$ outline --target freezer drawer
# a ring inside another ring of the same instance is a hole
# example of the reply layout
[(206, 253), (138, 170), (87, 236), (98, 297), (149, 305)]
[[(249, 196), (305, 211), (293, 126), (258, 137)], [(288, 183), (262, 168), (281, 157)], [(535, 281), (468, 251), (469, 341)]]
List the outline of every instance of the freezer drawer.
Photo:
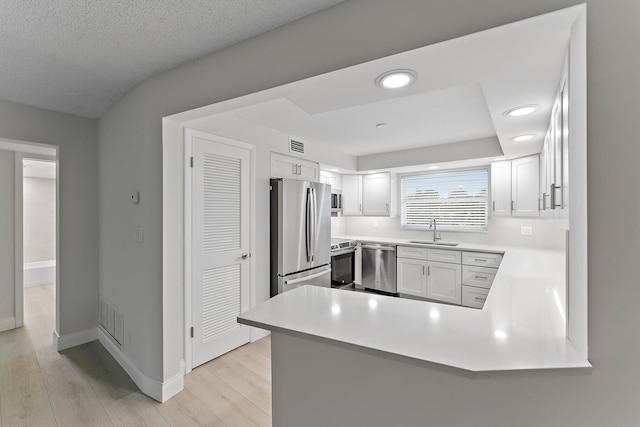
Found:
[(313, 269), (288, 275), (283, 277), (281, 276), (278, 277), (278, 294), (305, 285), (311, 285), (325, 287), (331, 287), (331, 267), (328, 265)]

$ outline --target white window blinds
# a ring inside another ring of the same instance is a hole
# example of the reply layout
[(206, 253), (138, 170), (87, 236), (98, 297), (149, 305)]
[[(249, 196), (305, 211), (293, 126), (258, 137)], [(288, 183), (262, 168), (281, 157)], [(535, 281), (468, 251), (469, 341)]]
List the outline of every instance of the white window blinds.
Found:
[(406, 175), (401, 177), (401, 219), (403, 227), (412, 228), (428, 228), (431, 220), (436, 219), (438, 230), (465, 231), (483, 231), (487, 229), (488, 207), (489, 203), (488, 190), (488, 168), (481, 169), (421, 174), (417, 175)]

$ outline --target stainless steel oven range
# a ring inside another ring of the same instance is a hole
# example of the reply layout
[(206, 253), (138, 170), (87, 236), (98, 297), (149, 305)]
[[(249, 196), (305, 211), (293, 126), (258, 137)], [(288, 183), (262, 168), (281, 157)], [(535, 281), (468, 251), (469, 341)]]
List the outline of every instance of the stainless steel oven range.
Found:
[(335, 238), (331, 238), (331, 287), (338, 288), (353, 284), (355, 279), (355, 254), (357, 243), (358, 242), (354, 240)]

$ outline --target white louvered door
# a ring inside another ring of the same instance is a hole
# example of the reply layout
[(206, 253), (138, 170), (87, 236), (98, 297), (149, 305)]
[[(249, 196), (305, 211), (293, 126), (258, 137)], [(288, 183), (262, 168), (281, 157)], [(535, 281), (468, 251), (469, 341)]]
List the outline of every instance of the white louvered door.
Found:
[(193, 136), (192, 141), (193, 164), (192, 175), (192, 314), (193, 321), (192, 367), (196, 367), (249, 341), (249, 327), (237, 323), (237, 315), (249, 308), (250, 261), (249, 257), (250, 199), (250, 150)]

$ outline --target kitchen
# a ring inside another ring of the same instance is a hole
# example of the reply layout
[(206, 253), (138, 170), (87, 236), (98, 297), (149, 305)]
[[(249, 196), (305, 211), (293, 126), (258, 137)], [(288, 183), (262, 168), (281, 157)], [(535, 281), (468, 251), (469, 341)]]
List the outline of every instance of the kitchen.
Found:
[[(312, 120), (300, 111), (315, 112), (312, 116), (316, 119), (327, 118), (332, 110), (349, 110), (356, 97), (354, 93), (362, 90), (362, 83), (355, 89), (349, 87), (362, 78), (363, 69), (346, 69), (317, 78), (299, 82), (277, 89), (275, 93), (262, 93), (251, 95), (246, 99), (233, 100), (223, 105), (210, 106), (206, 111), (209, 116), (205, 119), (195, 119), (195, 114), (182, 117), (184, 125), (193, 127), (201, 131), (222, 134), (242, 140), (266, 140), (272, 136), (280, 142), (263, 148), (256, 164), (257, 171), (261, 184), (264, 176), (273, 178), (278, 170), (290, 175), (304, 176), (310, 173), (314, 181), (331, 179), (330, 173), (334, 175), (335, 187), (342, 186), (343, 206), (342, 216), (338, 212), (332, 219), (331, 234), (335, 237), (356, 236), (362, 245), (364, 241), (389, 239), (402, 246), (430, 250), (429, 245), (412, 244), (408, 241), (426, 241), (432, 239), (432, 232), (423, 226), (420, 230), (402, 229), (401, 224), (402, 219), (401, 198), (403, 177), (427, 170), (428, 166), (439, 166), (438, 172), (451, 171), (470, 168), (489, 169), (501, 162), (509, 163), (512, 167), (518, 159), (539, 155), (544, 137), (549, 133), (552, 109), (558, 94), (558, 85), (561, 80), (568, 39), (567, 22), (571, 23), (575, 17), (575, 10), (565, 11), (559, 15), (564, 27), (556, 35), (561, 34), (565, 41), (558, 46), (540, 44), (540, 34), (529, 34), (531, 38), (536, 40), (536, 45), (545, 54), (556, 59), (548, 70), (551, 82), (547, 81), (546, 89), (542, 90), (538, 85), (530, 82), (531, 75), (521, 77), (532, 86), (524, 86), (525, 100), (514, 103), (511, 99), (508, 105), (501, 105), (497, 101), (498, 97), (492, 98), (490, 89), (501, 90), (507, 93), (514, 93), (524, 90), (515, 83), (498, 85), (495, 81), (509, 82), (508, 75), (518, 68), (518, 60), (514, 58), (514, 64), (510, 67), (502, 63), (502, 75), (493, 67), (489, 73), (491, 77), (482, 89), (472, 84), (459, 88), (459, 84), (452, 90), (435, 91), (440, 99), (458, 96), (462, 101), (452, 106), (451, 110), (458, 111), (459, 104), (468, 105), (474, 98), (482, 106), (494, 136), (484, 134), (474, 138), (467, 134), (473, 123), (470, 119), (469, 126), (453, 126), (445, 122), (445, 128), (457, 132), (453, 141), (429, 146), (398, 145), (396, 151), (375, 152), (376, 137), (374, 132), (391, 130), (394, 126), (374, 126), (388, 122), (376, 117), (369, 129), (359, 129), (357, 133), (364, 133), (365, 145), (373, 151), (359, 155), (356, 153), (345, 156), (336, 155), (335, 146), (343, 145), (345, 150), (353, 148), (342, 141), (333, 142), (333, 146), (329, 145), (329, 140), (305, 137), (299, 127), (307, 125), (306, 120)], [(530, 262), (535, 260), (532, 249), (548, 246), (553, 253), (563, 252), (558, 265), (556, 257), (539, 259), (540, 265), (553, 264), (552, 271), (560, 272), (560, 284), (555, 280), (552, 291), (557, 291), (561, 308), (548, 323), (553, 323), (554, 334), (558, 327), (557, 321), (563, 323), (562, 329), (574, 330), (575, 343), (581, 344), (582, 340), (581, 333), (586, 334), (586, 323), (583, 332), (580, 315), (574, 325), (570, 316), (568, 320), (561, 320), (559, 314), (566, 305), (571, 305), (570, 299), (580, 295), (579, 288), (563, 301), (566, 290), (564, 277), (567, 241), (566, 226), (567, 216), (571, 215), (570, 219), (572, 232), (569, 236), (569, 245), (572, 249), (569, 253), (568, 257), (576, 257), (580, 255), (580, 248), (571, 239), (580, 242), (580, 222), (573, 222), (574, 214), (578, 218), (586, 213), (574, 208), (569, 212), (565, 209), (553, 209), (554, 212), (543, 212), (548, 216), (558, 218), (552, 219), (541, 219), (530, 216), (498, 218), (496, 214), (490, 215), (487, 211), (487, 230), (475, 233), (448, 231), (444, 224), (440, 224), (441, 236), (444, 243), (459, 243), (457, 249), (444, 249), (442, 244), (439, 248), (460, 253), (460, 257), (466, 252), (505, 252), (505, 257), (496, 274), (495, 279), (487, 296), (487, 305), (483, 309), (462, 307), (438, 303), (438, 315), (443, 324), (456, 316), (446, 313), (459, 313), (463, 310), (471, 314), (462, 316), (468, 320), (472, 318), (477, 319), (479, 313), (488, 313), (487, 308), (496, 308), (499, 304), (502, 310), (509, 311), (509, 294), (501, 291), (507, 289), (506, 280), (520, 274), (528, 275), (532, 280), (538, 277), (536, 269), (527, 268), (518, 273), (519, 266), (509, 263), (509, 253), (516, 254), (515, 258), (523, 259), (530, 255)], [(376, 64), (368, 64), (372, 69), (363, 74), (373, 76), (365, 84), (383, 94), (382, 98), (387, 100), (393, 111), (403, 111), (405, 116), (413, 114), (417, 109), (403, 110), (399, 107), (405, 102), (416, 100), (411, 96), (395, 96), (376, 88), (372, 81), (386, 70), (399, 68), (399, 59), (411, 59), (411, 69), (418, 69), (418, 78), (409, 88), (427, 90), (431, 96), (435, 96), (432, 92), (438, 86), (451, 87), (454, 79), (460, 79), (464, 82), (477, 81), (478, 76), (450, 76), (444, 69), (439, 77), (431, 73), (426, 79), (417, 63), (413, 62), (417, 57), (426, 56), (428, 64), (444, 63), (428, 56), (426, 51), (419, 49), (415, 51), (406, 52), (407, 58), (385, 58)], [(344, 177), (352, 175), (362, 176), (363, 182), (367, 171), (375, 170), (378, 176), (388, 176), (388, 192), (381, 200), (389, 200), (383, 204), (386, 215), (378, 214), (374, 216), (345, 215), (344, 206), (352, 198), (347, 198), (349, 192), (344, 185)], [(534, 102), (542, 106), (542, 100), (532, 100), (538, 92), (547, 94), (549, 98), (545, 102), (544, 114), (532, 114), (531, 117), (543, 121), (543, 128), (534, 141), (511, 141), (512, 132), (521, 131), (512, 127), (514, 122), (504, 114), (509, 108)], [(527, 203), (542, 206), (549, 206), (550, 192), (546, 190), (552, 185), (557, 186), (556, 182), (544, 182), (538, 178), (530, 181), (523, 187), (524, 194), (530, 196), (531, 188), (535, 188), (535, 198), (526, 197)], [(408, 298), (393, 298), (376, 295), (371, 303), (381, 309), (389, 304), (405, 304), (401, 307), (433, 307), (434, 303), (425, 297), (422, 301), (414, 301)], [(586, 182), (580, 179), (581, 168), (577, 167), (569, 170), (573, 175), (570, 197), (572, 207), (579, 206), (586, 189)], [(265, 271), (265, 259), (256, 255), (268, 253), (268, 245), (258, 242), (257, 247), (250, 252), (255, 254), (256, 271)], [(442, 342), (434, 342), (432, 348), (439, 346), (448, 354), (445, 359), (434, 362), (441, 366), (454, 366), (451, 361), (453, 354), (462, 350), (442, 347)], [(361, 93), (361, 105), (377, 106), (386, 102), (373, 102), (371, 91)], [(268, 192), (262, 193), (261, 187), (255, 190), (259, 206), (268, 206)], [(477, 46), (466, 46), (468, 50), (461, 57), (469, 57), (469, 61), (476, 63), (483, 54), (470, 55), (469, 51), (478, 51)], [(571, 155), (579, 158), (584, 154), (578, 140), (572, 140)], [(295, 294), (298, 290), (291, 290), (258, 307), (264, 307)], [(388, 335), (386, 341), (395, 343), (392, 347), (381, 351), (397, 352), (401, 344)], [(330, 96), (322, 96), (337, 91), (346, 94), (341, 104)], [(357, 293), (341, 292), (337, 295), (331, 294), (331, 298), (350, 298)], [(501, 200), (494, 198), (501, 192), (490, 190), (491, 202), (495, 201), (499, 209)], [(541, 26), (539, 21), (543, 17), (538, 17), (535, 27), (549, 32), (553, 25)], [(578, 365), (583, 362), (573, 351), (569, 361)], [(273, 329), (262, 323), (263, 328), (272, 330), (273, 348), (275, 353), (276, 341), (283, 339), (274, 337)], [(499, 40), (510, 40), (502, 36), (506, 28), (500, 27), (496, 35)], [(252, 298), (258, 303), (262, 300), (259, 286)], [(579, 103), (572, 104), (571, 114), (580, 113)], [(248, 324), (257, 320), (242, 315), (241, 322)], [(582, 264), (569, 261), (569, 268), (580, 269)], [(574, 315), (585, 311), (578, 306), (572, 306)], [(314, 100), (308, 100), (309, 93), (321, 94)], [(329, 299), (329, 295), (316, 294), (318, 300)], [(424, 360), (436, 360), (434, 354), (424, 356)], [(553, 127), (554, 138), (563, 133)], [(290, 129), (285, 132), (278, 128), (286, 124)], [(499, 104), (487, 113), (487, 105)], [(535, 70), (534, 75), (547, 75), (541, 70)], [(267, 218), (258, 219), (261, 229)], [(510, 190), (520, 189), (518, 180)], [(578, 125), (579, 121), (571, 117), (570, 123)], [(353, 123), (359, 115), (355, 113), (349, 123)], [(500, 156), (508, 156), (506, 160), (493, 160)], [(560, 351), (557, 355), (562, 359), (567, 354)], [(491, 34), (483, 34), (479, 42), (486, 43), (483, 37)], [(342, 83), (332, 81), (337, 75)], [(419, 114), (419, 124), (426, 120)], [(507, 342), (517, 342), (512, 335)], [(510, 252), (508, 250), (519, 247), (520, 251)], [(323, 144), (315, 144), (312, 140), (321, 140)], [(418, 261), (426, 263), (431, 261), (425, 258)], [(295, 118), (295, 122), (287, 121), (287, 117)], [(580, 274), (569, 274), (574, 278), (579, 278)], [(514, 51), (513, 47), (506, 46), (507, 51)], [(304, 153), (293, 151), (302, 147)], [(288, 135), (286, 141), (282, 141), (282, 135)], [(295, 106), (286, 100), (295, 100)], [(452, 55), (458, 58), (460, 53), (456, 52)], [(491, 335), (493, 339), (495, 329), (491, 329)], [(511, 354), (515, 359), (522, 355)], [(355, 139), (352, 135), (348, 135), (350, 141)], [(408, 140), (406, 135), (398, 140)], [(428, 126), (435, 127), (434, 123), (429, 122)], [(541, 162), (548, 165), (556, 162)], [(548, 169), (542, 175), (547, 177)], [(274, 382), (274, 397), (276, 392), (276, 386)], [(486, 121), (478, 127), (486, 126)], [(338, 167), (338, 172), (330, 171)], [(487, 184), (491, 186), (495, 183), (491, 181)], [(463, 265), (461, 260), (459, 264), (461, 270)], [(347, 329), (342, 328), (343, 333), (347, 333)], [(453, 119), (460, 120), (455, 114)], [(317, 292), (316, 288), (308, 292)], [(341, 313), (346, 316), (344, 308)], [(277, 123), (281, 119), (285, 123)], [(336, 173), (340, 175), (338, 182)], [(486, 202), (486, 206), (494, 204)], [(323, 130), (328, 127), (320, 126)], [(510, 205), (512, 200), (506, 201)], [(555, 340), (552, 345), (557, 346)], [(549, 55), (552, 50), (555, 54)], [(286, 111), (291, 113), (288, 117)], [(539, 168), (535, 171), (539, 174)]]

